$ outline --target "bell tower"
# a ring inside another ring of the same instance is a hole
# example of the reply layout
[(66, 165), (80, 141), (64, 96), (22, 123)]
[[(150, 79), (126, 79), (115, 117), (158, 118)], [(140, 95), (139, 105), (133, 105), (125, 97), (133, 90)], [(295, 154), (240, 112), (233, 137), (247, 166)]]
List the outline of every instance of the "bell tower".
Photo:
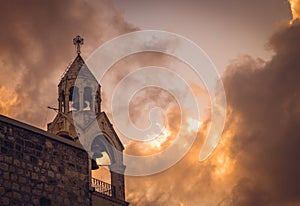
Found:
[(84, 40), (80, 36), (76, 36), (73, 40), (73, 42), (76, 48), (77, 54), (76, 58), (72, 63), (67, 69), (63, 75), (58, 85), (58, 108), (54, 108), (50, 107), (50, 109), (54, 109), (58, 113), (53, 122), (48, 124), (48, 131), (71, 140), (77, 140), (79, 134), (76, 132), (72, 116), (77, 112), (86, 113), (85, 117), (93, 113), (99, 115), (101, 111), (101, 88), (94, 76), (89, 70), (85, 64), (80, 54), (81, 52), (80, 48)]
[[(108, 118), (105, 112), (101, 111), (101, 87), (97, 80), (88, 68), (80, 54), (84, 39), (77, 35), (73, 40), (76, 50), (77, 55), (75, 59), (63, 74), (58, 86), (58, 108), (48, 107), (58, 112), (53, 121), (47, 125), (48, 132), (52, 133), (80, 144), (88, 153), (91, 161), (89, 161), (90, 168), (97, 176), (91, 176), (90, 181), (92, 205), (105, 205), (126, 206), (130, 204), (125, 200), (124, 176), (125, 166), (123, 163), (123, 153), (124, 147)], [(109, 180), (100, 172), (106, 170), (106, 176), (108, 173)]]

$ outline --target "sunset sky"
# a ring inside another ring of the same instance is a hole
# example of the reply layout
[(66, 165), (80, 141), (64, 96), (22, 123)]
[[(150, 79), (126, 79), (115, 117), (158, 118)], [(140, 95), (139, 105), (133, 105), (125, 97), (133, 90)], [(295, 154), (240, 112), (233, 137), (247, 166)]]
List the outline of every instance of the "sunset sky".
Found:
[[(174, 141), (179, 128), (183, 128), (186, 135), (197, 135), (196, 141), (191, 149), (179, 162), (170, 168), (157, 174), (141, 177), (126, 177), (126, 199), (134, 206), (158, 205), (175, 206), (202, 206), (292, 206), (300, 205), (300, 167), (298, 163), (300, 155), (300, 23), (300, 0), (228, 0), (220, 1), (189, 0), (185, 1), (175, 0), (111, 0), (65, 0), (41, 1), (33, 0), (23, 1), (2, 1), (0, 9), (1, 16), (0, 49), (0, 113), (43, 129), (55, 117), (55, 112), (48, 110), (46, 106), (57, 106), (57, 85), (63, 72), (74, 59), (76, 54), (72, 40), (78, 33), (86, 40), (82, 48), (82, 55), (85, 60), (103, 43), (122, 34), (147, 29), (164, 30), (182, 35), (194, 42), (205, 51), (215, 65), (222, 78), (226, 94), (227, 104), (227, 114), (223, 133), (217, 147), (206, 161), (198, 161), (199, 153), (204, 142), (211, 122), (209, 98), (203, 82), (188, 82), (201, 106), (200, 117), (182, 116), (173, 97), (165, 91), (154, 88), (142, 91), (131, 100), (129, 113), (134, 123), (141, 127), (147, 126), (148, 119), (144, 118), (153, 107), (161, 107), (165, 112), (165, 123), (163, 132), (157, 136), (156, 140), (146, 144), (141, 144), (123, 140), (126, 145), (126, 153), (143, 156), (158, 153), (170, 146)], [(138, 67), (153, 65), (167, 67), (174, 67), (173, 70), (182, 76), (189, 67), (176, 59), (165, 55), (145, 53), (128, 57), (114, 65), (106, 78), (102, 82), (103, 108), (111, 118), (109, 96), (122, 77)]]

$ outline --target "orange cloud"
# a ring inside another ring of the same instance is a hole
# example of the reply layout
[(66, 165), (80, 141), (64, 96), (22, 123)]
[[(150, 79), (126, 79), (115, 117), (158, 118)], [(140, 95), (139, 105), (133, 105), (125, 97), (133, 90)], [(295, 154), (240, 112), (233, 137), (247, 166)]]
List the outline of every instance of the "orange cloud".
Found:
[(153, 134), (153, 138), (151, 141), (143, 142), (131, 141), (126, 147), (126, 153), (132, 155), (142, 155), (140, 156), (152, 155), (160, 152), (169, 147), (175, 139), (180, 129), (181, 123), (181, 118), (180, 109), (178, 106), (174, 106), (169, 108), (166, 115), (166, 121), (165, 125), (161, 125), (162, 129), (160, 134)]
[[(272, 59), (266, 62), (246, 56), (229, 65), (223, 78), (227, 96), (228, 113), (225, 128), (220, 143), (214, 152), (206, 161), (200, 162), (196, 159), (202, 146), (210, 121), (205, 121), (198, 133), (195, 144), (182, 160), (167, 170), (158, 174), (144, 177), (127, 177), (127, 200), (133, 205), (145, 206), (150, 205), (207, 205), (230, 206), (281, 206), (300, 205), (300, 167), (295, 163), (300, 155), (299, 148), (300, 141), (299, 137), (300, 133), (299, 124), (300, 120), (299, 109), (300, 101), (299, 90), (300, 62), (298, 57), (300, 49), (299, 43), (300, 25), (295, 23), (295, 26), (282, 29), (273, 35), (270, 41), (275, 53)], [(173, 113), (176, 120), (176, 114)]]
[(4, 86), (1, 86), (0, 89), (0, 112), (2, 115), (11, 116), (11, 109), (18, 104), (18, 97), (16, 93), (13, 89), (10, 89)]
[(289, 0), (291, 6), (291, 10), (292, 12), (293, 18), (291, 22), (291, 23), (295, 20), (300, 18), (300, 0)]
[[(116, 9), (111, 1), (105, 0), (77, 1), (70, 0), (62, 1), (53, 0), (46, 3), (30, 0), (26, 2), (30, 7), (24, 6), (24, 1), (18, 1), (13, 5), (8, 2), (1, 2), (0, 12), (2, 16), (0, 19), (1, 28), (0, 43), (1, 47), (0, 54), (0, 83), (6, 88), (1, 90), (1, 114), (13, 113), (12, 117), (17, 119), (39, 127), (45, 127), (45, 119), (52, 119), (47, 117), (47, 106), (55, 106), (57, 95), (56, 87), (60, 76), (66, 68), (66, 62), (73, 60), (75, 53), (72, 41), (75, 35), (79, 34), (86, 39), (83, 49), (83, 56), (88, 55), (106, 40), (137, 29), (125, 21), (122, 14)], [(15, 105), (14, 98), (16, 93), (20, 104), (10, 111), (10, 105)], [(49, 115), (53, 116), (55, 113), (49, 111)], [(8, 90), (8, 88), (14, 88), (14, 91)]]
[[(141, 177), (127, 177), (127, 198), (131, 203), (133, 205), (145, 206), (150, 205), (221, 205), (225, 202), (229, 202), (223, 198), (230, 193), (230, 191), (234, 184), (232, 173), (235, 166), (234, 161), (230, 156), (229, 149), (231, 135), (226, 135), (218, 148), (214, 152), (212, 156), (205, 162), (199, 162), (197, 158), (202, 145), (209, 125), (209, 121), (206, 121), (201, 127), (197, 134), (197, 138), (194, 144), (188, 153), (175, 165), (164, 172), (149, 176)], [(143, 188), (139, 186), (143, 184)]]

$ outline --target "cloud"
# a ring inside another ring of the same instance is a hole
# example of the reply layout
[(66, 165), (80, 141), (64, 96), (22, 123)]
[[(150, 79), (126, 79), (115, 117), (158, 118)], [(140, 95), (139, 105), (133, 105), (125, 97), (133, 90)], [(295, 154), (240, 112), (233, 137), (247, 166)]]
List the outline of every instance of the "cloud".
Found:
[(4, 86), (0, 87), (0, 92), (1, 96), (0, 103), (0, 113), (6, 115), (8, 115), (10, 113), (10, 109), (17, 104), (18, 104), (18, 99), (16, 94), (15, 93)]
[[(270, 39), (270, 46), (275, 54), (269, 62), (247, 56), (241, 57), (230, 64), (223, 77), (228, 101), (228, 115), (223, 136), (219, 146), (210, 158), (204, 162), (199, 162), (197, 158), (209, 125), (209, 119), (203, 124), (193, 147), (183, 159), (165, 172), (145, 177), (128, 177), (126, 186), (127, 192), (127, 200), (133, 205), (200, 205), (263, 206), (274, 205), (287, 206), (300, 204), (300, 167), (298, 163), (300, 139), (300, 80), (300, 63), (299, 59), (300, 49), (300, 23), (295, 21), (291, 26), (279, 29)], [(71, 44), (73, 37), (80, 33), (86, 40), (84, 47), (88, 54), (105, 41), (118, 35), (137, 29), (125, 22), (119, 11), (115, 9), (110, 1), (103, 0), (99, 1), (40, 1), (30, 0), (28, 1), (2, 2), (0, 10), (2, 17), (0, 21), (2, 27), (0, 38), (1, 49), (0, 54), (0, 112), (41, 127), (46, 125), (44, 114), (48, 105), (56, 105), (56, 87), (59, 78), (66, 66), (66, 60), (73, 60), (75, 53)], [(169, 125), (171, 131), (177, 124), (176, 120), (180, 118), (177, 113), (171, 113)], [(140, 153), (143, 149), (131, 144), (132, 152)], [(154, 59), (146, 55), (142, 61), (150, 62)], [(169, 97), (160, 92), (168, 103)], [(135, 110), (141, 105), (133, 105)], [(148, 98), (155, 99), (153, 94)], [(162, 144), (163, 148), (169, 146)], [(116, 79), (122, 78), (116, 75)]]
[[(61, 74), (63, 73), (69, 62), (75, 58), (75, 50), (72, 44), (72, 39), (78, 34), (85, 38), (85, 45), (83, 46), (84, 54), (88, 55), (90, 53), (105, 41), (119, 35), (136, 29), (125, 21), (121, 13), (113, 7), (112, 2), (107, 0), (93, 1), (86, 1), (74, 0), (61, 1), (57, 0), (51, 1), (46, 1), (30, 0), (25, 2), (20, 0), (12, 2), (6, 1), (2, 2), (0, 10), (1, 14), (0, 24), (2, 28), (0, 38), (1, 51), (0, 52), (0, 75), (1, 89), (6, 88), (6, 92), (11, 91), (17, 96), (18, 102), (14, 106), (7, 104), (5, 109), (10, 111), (8, 115), (12, 117), (40, 127), (45, 127), (45, 124), (53, 118), (53, 113), (46, 121), (47, 115), (47, 106), (56, 104), (57, 93), (56, 88)], [(1, 92), (0, 99), (5, 98)]]
[(242, 56), (231, 63), (224, 74), (223, 79), (227, 95), (228, 114), (224, 132), (219, 146), (210, 158), (204, 162), (197, 162), (197, 157), (207, 130), (208, 121), (201, 127), (195, 144), (188, 154), (178, 163), (162, 173), (146, 177), (127, 177), (127, 190), (128, 200), (133, 205), (188, 205), (251, 206), (255, 205), (260, 206), (287, 206), (300, 204), (300, 167), (297, 163), (300, 152), (299, 148), (300, 142), (300, 89), (300, 63), (299, 59), (300, 47), (300, 24), (294, 21), (294, 24), (280, 29), (273, 34), (268, 45), (274, 50), (274, 56), (269, 62), (261, 59), (255, 59), (248, 55)]
[(298, 0), (289, 0), (291, 7), (292, 14), (293, 16), (293, 20), (290, 22), (292, 23), (294, 22), (292, 21), (300, 18), (300, 1)]
[(236, 168), (243, 179), (238, 182), (234, 189), (235, 195), (232, 196), (232, 205), (296, 205), (300, 203), (299, 193), (300, 191), (300, 167), (295, 163), (300, 155), (300, 152), (297, 146), (300, 142), (299, 138), (300, 134), (299, 124), (300, 120), (300, 85), (298, 79), (300, 72), (300, 62), (298, 58), (300, 51), (300, 25), (296, 23), (288, 27), (284, 28), (274, 34), (270, 40), (270, 44), (275, 52), (274, 57), (268, 62), (262, 64), (257, 60), (247, 58), (247, 62), (242, 59), (243, 64), (234, 64), (230, 65), (225, 75), (224, 82), (227, 92), (228, 104), (232, 111), (232, 116), (238, 117), (239, 120), (233, 129), (228, 127), (234, 134), (231, 141), (230, 150), (231, 156), (237, 161)]
[[(226, 173), (230, 171), (231, 163), (226, 160), (227, 158), (225, 153), (226, 149), (217, 151), (219, 155), (214, 155), (209, 161), (203, 162), (199, 162), (197, 158), (202, 144), (203, 144), (204, 136), (209, 122), (206, 122), (198, 132), (198, 137), (195, 143), (187, 155), (175, 165), (164, 172), (149, 176), (143, 177), (127, 177), (127, 200), (133, 205), (143, 206), (154, 205), (216, 205), (223, 200), (226, 195), (230, 193), (227, 188), (231, 178)], [(222, 167), (227, 168), (222, 171)], [(228, 176), (228, 180), (224, 178)], [(177, 150), (173, 152), (176, 154)]]

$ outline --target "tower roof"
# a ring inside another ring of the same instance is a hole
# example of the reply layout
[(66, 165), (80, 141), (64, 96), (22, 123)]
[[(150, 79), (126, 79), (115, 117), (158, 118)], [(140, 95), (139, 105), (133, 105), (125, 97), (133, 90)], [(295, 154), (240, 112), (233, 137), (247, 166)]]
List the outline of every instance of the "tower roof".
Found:
[(66, 80), (75, 79), (78, 77), (78, 76), (80, 72), (80, 78), (85, 78), (90, 80), (97, 81), (95, 77), (90, 70), (89, 70), (80, 54), (79, 53), (71, 64), (66, 70), (61, 79), (60, 83)]
[(78, 75), (81, 68), (85, 63), (82, 57), (78, 54), (77, 56), (71, 64), (66, 70), (62, 77), (62, 79), (65, 79), (66, 77), (73, 79), (77, 78)]
[(84, 42), (84, 40), (81, 36), (77, 35), (73, 40), (73, 44), (75, 45), (76, 49), (77, 55), (75, 59), (72, 63), (66, 70), (63, 75), (59, 84), (60, 86), (62, 82), (69, 80), (75, 80), (78, 78), (84, 79), (87, 80), (94, 81), (98, 83), (97, 80), (90, 70), (88, 68), (85, 63), (83, 59), (80, 55), (81, 51), (80, 49)]

